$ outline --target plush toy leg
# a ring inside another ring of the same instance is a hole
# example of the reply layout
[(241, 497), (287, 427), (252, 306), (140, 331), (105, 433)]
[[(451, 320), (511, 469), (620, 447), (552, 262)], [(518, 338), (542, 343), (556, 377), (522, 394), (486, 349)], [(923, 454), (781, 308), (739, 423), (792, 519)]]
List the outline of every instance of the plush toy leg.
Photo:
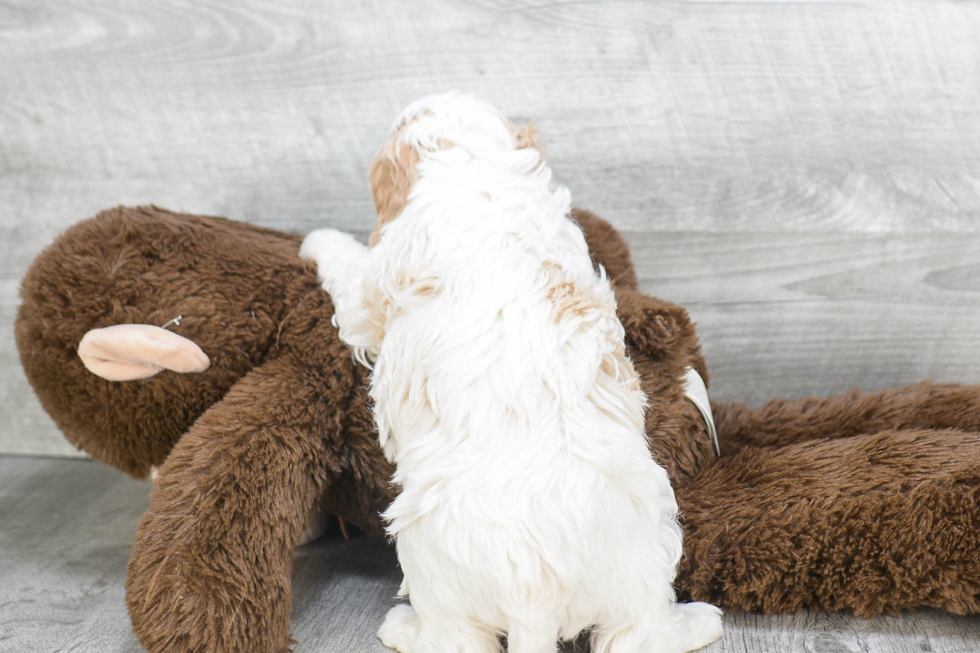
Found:
[(860, 434), (875, 433), (889, 429), (955, 429), (980, 433), (980, 385), (934, 384), (928, 381), (909, 386), (875, 393), (862, 393), (856, 390), (829, 398), (811, 397), (799, 400), (773, 399), (757, 409), (752, 409), (742, 403), (718, 403), (713, 406), (723, 454), (730, 454), (745, 446), (779, 446), (816, 439), (849, 437)]
[[(297, 543), (297, 546), (302, 546), (310, 543), (321, 537), (326, 531), (329, 525), (330, 515), (319, 508), (312, 513), (306, 528)], [(151, 481), (155, 482), (160, 472), (160, 468), (155, 466), (150, 468), (150, 475)], [(343, 521), (339, 520), (340, 526), (345, 538), (348, 537)]]
[[(139, 526), (127, 580), (127, 602), (134, 629), (141, 643), (151, 652), (242, 651), (284, 652), (290, 650), (291, 562), (293, 551), (328, 482), (341, 407), (324, 398), (324, 389), (353, 384), (341, 377), (342, 362), (322, 371), (286, 354), (250, 372), (196, 422), (169, 455), (152, 489), (150, 505)], [(338, 354), (350, 361), (346, 350), (334, 339)]]
[(956, 613), (980, 612), (980, 434), (937, 430), (888, 431), (841, 440), (810, 441), (777, 449), (746, 447), (705, 470), (676, 492), (685, 527), (685, 554), (676, 582), (680, 595), (717, 604), (727, 609), (766, 612), (794, 612), (806, 607), (822, 610), (849, 610), (864, 617), (920, 607), (932, 607)]

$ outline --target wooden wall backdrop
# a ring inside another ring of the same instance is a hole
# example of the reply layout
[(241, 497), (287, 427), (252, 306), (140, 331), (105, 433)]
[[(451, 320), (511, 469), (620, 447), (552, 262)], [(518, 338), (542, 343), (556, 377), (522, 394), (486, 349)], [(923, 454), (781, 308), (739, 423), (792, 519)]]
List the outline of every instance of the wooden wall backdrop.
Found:
[(373, 218), (364, 171), (396, 111), (419, 95), (454, 88), (475, 92), (518, 119), (535, 119), (559, 180), (569, 185), (578, 204), (598, 211), (623, 229), (632, 243), (645, 290), (683, 303), (699, 323), (717, 398), (760, 402), (769, 397), (835, 393), (855, 386), (874, 390), (926, 379), (980, 383), (980, 3), (946, 0), (859, 2), (556, 2), (540, 0), (413, 1), (4, 0), (0, 10), (0, 452), (68, 455), (73, 451), (40, 409), (19, 367), (12, 331), (19, 279), (40, 249), (71, 224), (111, 205), (155, 203), (173, 209), (221, 215), (297, 232), (329, 225), (364, 232)]

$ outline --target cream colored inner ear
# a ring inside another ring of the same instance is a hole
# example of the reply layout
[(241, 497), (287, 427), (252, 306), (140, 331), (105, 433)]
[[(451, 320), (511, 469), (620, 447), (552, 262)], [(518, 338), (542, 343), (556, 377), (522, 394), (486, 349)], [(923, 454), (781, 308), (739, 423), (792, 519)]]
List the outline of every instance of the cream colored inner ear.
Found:
[(202, 372), (210, 367), (210, 360), (197, 344), (187, 338), (157, 326), (141, 324), (121, 324), (88, 331), (79, 343), (78, 354), (86, 368), (94, 374), (111, 381), (125, 381), (151, 377), (165, 369), (181, 373)]

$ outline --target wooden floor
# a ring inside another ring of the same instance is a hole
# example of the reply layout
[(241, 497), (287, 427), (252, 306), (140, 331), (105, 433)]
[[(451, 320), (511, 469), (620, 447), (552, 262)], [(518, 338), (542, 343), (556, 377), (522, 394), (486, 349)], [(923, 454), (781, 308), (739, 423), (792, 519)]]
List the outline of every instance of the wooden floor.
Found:
[[(134, 528), (147, 503), (148, 483), (136, 482), (96, 462), (0, 456), (0, 653), (81, 653), (134, 652), (142, 650), (130, 630), (124, 604), (123, 584)], [(323, 538), (298, 550), (295, 559), (293, 625), (297, 653), (386, 653), (374, 634), (396, 593), (400, 578), (394, 551), (383, 541), (357, 536), (345, 541), (338, 532), (330, 531)], [(980, 650), (980, 616), (960, 617), (934, 611), (866, 620), (843, 614), (808, 613), (785, 616), (727, 614), (725, 638), (704, 650), (713, 653), (975, 653)]]

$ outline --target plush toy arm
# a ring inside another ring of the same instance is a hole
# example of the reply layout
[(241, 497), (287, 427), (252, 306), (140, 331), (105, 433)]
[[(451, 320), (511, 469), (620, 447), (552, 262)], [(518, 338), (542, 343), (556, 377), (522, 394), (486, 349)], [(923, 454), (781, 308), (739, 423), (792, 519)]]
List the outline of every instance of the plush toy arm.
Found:
[(140, 523), (126, 583), (128, 607), (134, 630), (141, 643), (151, 652), (262, 651), (281, 653), (290, 650), (291, 555), (336, 466), (328, 442), (336, 439), (342, 407), (335, 404), (324, 389), (341, 392), (352, 364), (337, 340), (334, 369), (312, 367), (295, 355), (283, 355), (246, 374), (221, 400), (200, 417), (169, 455), (152, 489), (150, 505)]
[[(684, 367), (689, 365), (695, 368), (706, 382), (708, 378), (706, 367), (701, 356), (694, 327), (685, 309), (673, 303), (638, 292), (637, 277), (628, 246), (623, 237), (608, 221), (585, 209), (574, 208), (571, 215), (581, 228), (594, 263), (603, 266), (615, 290), (618, 307), (618, 314), (632, 346), (637, 347), (665, 363), (664, 356), (675, 359)], [(682, 373), (672, 369), (672, 373)]]
[(707, 384), (709, 380), (707, 369), (701, 353), (695, 327), (684, 308), (673, 303), (626, 288), (616, 288), (617, 314), (623, 325), (630, 349), (638, 349), (656, 360), (674, 376), (679, 378), (687, 367), (693, 367)]
[(615, 288), (637, 289), (637, 278), (628, 245), (620, 233), (607, 221), (588, 210), (573, 207), (572, 217), (581, 227), (594, 263), (604, 267), (609, 278)]
[(961, 614), (980, 610), (980, 434), (955, 431), (912, 430), (885, 432), (846, 439), (807, 442), (776, 449), (747, 448), (720, 459), (676, 492), (684, 524), (685, 555), (675, 584), (682, 596), (718, 604), (728, 610), (793, 613), (805, 607), (820, 610), (850, 610), (863, 617), (927, 606)]
[(742, 403), (719, 403), (713, 405), (723, 453), (730, 454), (745, 446), (780, 446), (817, 439), (848, 437), (864, 433), (874, 433), (889, 429), (915, 428), (926, 429), (954, 429), (980, 432), (980, 386), (924, 383), (873, 393), (862, 393), (856, 390), (828, 398), (811, 397), (799, 400), (773, 399), (755, 410)]
[(355, 359), (366, 365), (378, 355), (381, 343), (376, 317), (365, 302), (364, 292), (365, 276), (368, 272), (369, 249), (350, 235), (333, 229), (322, 229), (310, 233), (304, 240), (300, 250), (300, 257), (317, 263), (317, 275), (335, 306), (334, 326), (338, 327), (341, 339), (352, 349)]

